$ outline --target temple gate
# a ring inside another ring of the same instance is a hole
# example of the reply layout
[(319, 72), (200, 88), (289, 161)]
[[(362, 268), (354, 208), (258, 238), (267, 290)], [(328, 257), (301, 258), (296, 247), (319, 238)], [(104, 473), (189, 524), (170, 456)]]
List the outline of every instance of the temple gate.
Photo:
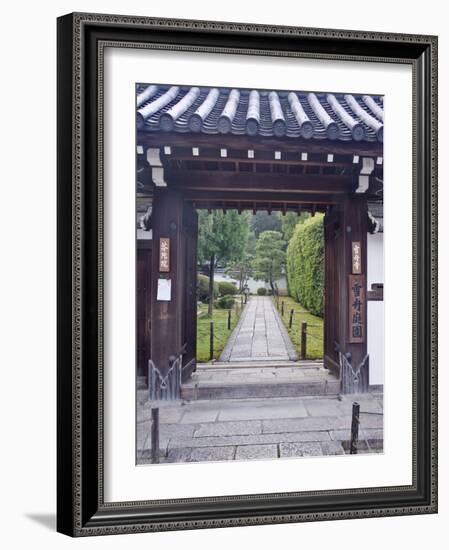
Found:
[[(369, 386), (369, 359), (367, 351), (367, 302), (372, 292), (367, 287), (367, 233), (379, 230), (379, 223), (371, 212), (373, 205), (381, 208), (383, 197), (383, 98), (371, 96), (322, 94), (318, 93), (163, 86), (139, 86), (137, 104), (137, 197), (140, 231), (152, 231), (152, 262), (140, 262), (138, 274), (150, 281), (151, 291), (146, 299), (146, 321), (151, 330), (144, 330), (139, 338), (150, 338), (150, 343), (140, 345), (138, 349), (151, 350), (151, 358), (164, 373), (169, 369), (169, 357), (183, 351), (184, 379), (196, 368), (196, 285), (197, 209), (207, 209), (265, 211), (325, 213), (325, 278), (324, 365), (340, 375), (342, 392), (366, 391)], [(138, 364), (138, 372), (145, 373), (145, 360)]]

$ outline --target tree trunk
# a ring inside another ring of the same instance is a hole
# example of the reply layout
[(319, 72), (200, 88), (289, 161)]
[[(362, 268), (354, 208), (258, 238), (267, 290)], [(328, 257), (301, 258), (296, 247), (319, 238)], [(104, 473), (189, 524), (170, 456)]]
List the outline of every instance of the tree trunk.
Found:
[(269, 283), (271, 288), (272, 294), (274, 297), (274, 292), (273, 275), (272, 270), (270, 267), (269, 279)]
[(243, 291), (243, 287), (244, 273), (243, 269), (244, 268), (240, 269), (239, 286), (239, 291), (241, 292)]
[(213, 314), (214, 292), (214, 272), (215, 256), (213, 253), (210, 259), (209, 272), (209, 296), (208, 311), (208, 315), (211, 319)]

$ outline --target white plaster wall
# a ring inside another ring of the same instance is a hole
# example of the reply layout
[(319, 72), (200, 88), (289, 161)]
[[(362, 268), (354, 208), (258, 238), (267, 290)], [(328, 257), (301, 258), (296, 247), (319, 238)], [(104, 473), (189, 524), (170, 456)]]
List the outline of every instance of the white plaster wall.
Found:
[[(369, 368), (370, 380), (370, 384), (384, 384), (384, 378), (384, 301), (368, 301), (367, 320), (368, 321), (367, 346), (370, 359)], [(383, 239), (383, 233), (378, 233), (373, 235), (368, 234), (368, 256), (367, 277), (368, 289), (371, 289), (371, 283), (384, 283), (384, 262)]]

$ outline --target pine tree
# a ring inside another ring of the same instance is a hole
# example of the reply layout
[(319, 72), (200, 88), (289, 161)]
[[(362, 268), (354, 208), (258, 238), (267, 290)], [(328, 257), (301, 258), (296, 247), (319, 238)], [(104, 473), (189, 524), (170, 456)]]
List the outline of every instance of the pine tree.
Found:
[(207, 211), (201, 210), (199, 216), (198, 256), (201, 263), (208, 263), (209, 267), (209, 294), (208, 315), (212, 317), (213, 307), (213, 298), (214, 270), (218, 263), (225, 264), (238, 261), (243, 258), (248, 238), (249, 228), (249, 216), (245, 213), (239, 215), (237, 211), (231, 210), (225, 214), (215, 209), (210, 215)]

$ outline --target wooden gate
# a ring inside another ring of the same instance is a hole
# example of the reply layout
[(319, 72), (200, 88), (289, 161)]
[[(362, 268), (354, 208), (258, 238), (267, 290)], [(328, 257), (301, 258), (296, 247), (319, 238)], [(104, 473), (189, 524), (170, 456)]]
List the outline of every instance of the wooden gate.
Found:
[(137, 307), (136, 323), (137, 341), (137, 376), (147, 376), (148, 361), (151, 356), (151, 278), (152, 240), (140, 241), (137, 251), (137, 291), (136, 295)]
[(182, 341), (186, 346), (183, 360), (182, 381), (188, 379), (196, 366), (196, 341), (197, 319), (197, 251), (198, 229), (198, 215), (191, 203), (184, 204), (183, 219), (183, 229), (182, 234), (185, 271), (184, 300), (184, 305), (182, 309), (183, 321), (183, 331)]

